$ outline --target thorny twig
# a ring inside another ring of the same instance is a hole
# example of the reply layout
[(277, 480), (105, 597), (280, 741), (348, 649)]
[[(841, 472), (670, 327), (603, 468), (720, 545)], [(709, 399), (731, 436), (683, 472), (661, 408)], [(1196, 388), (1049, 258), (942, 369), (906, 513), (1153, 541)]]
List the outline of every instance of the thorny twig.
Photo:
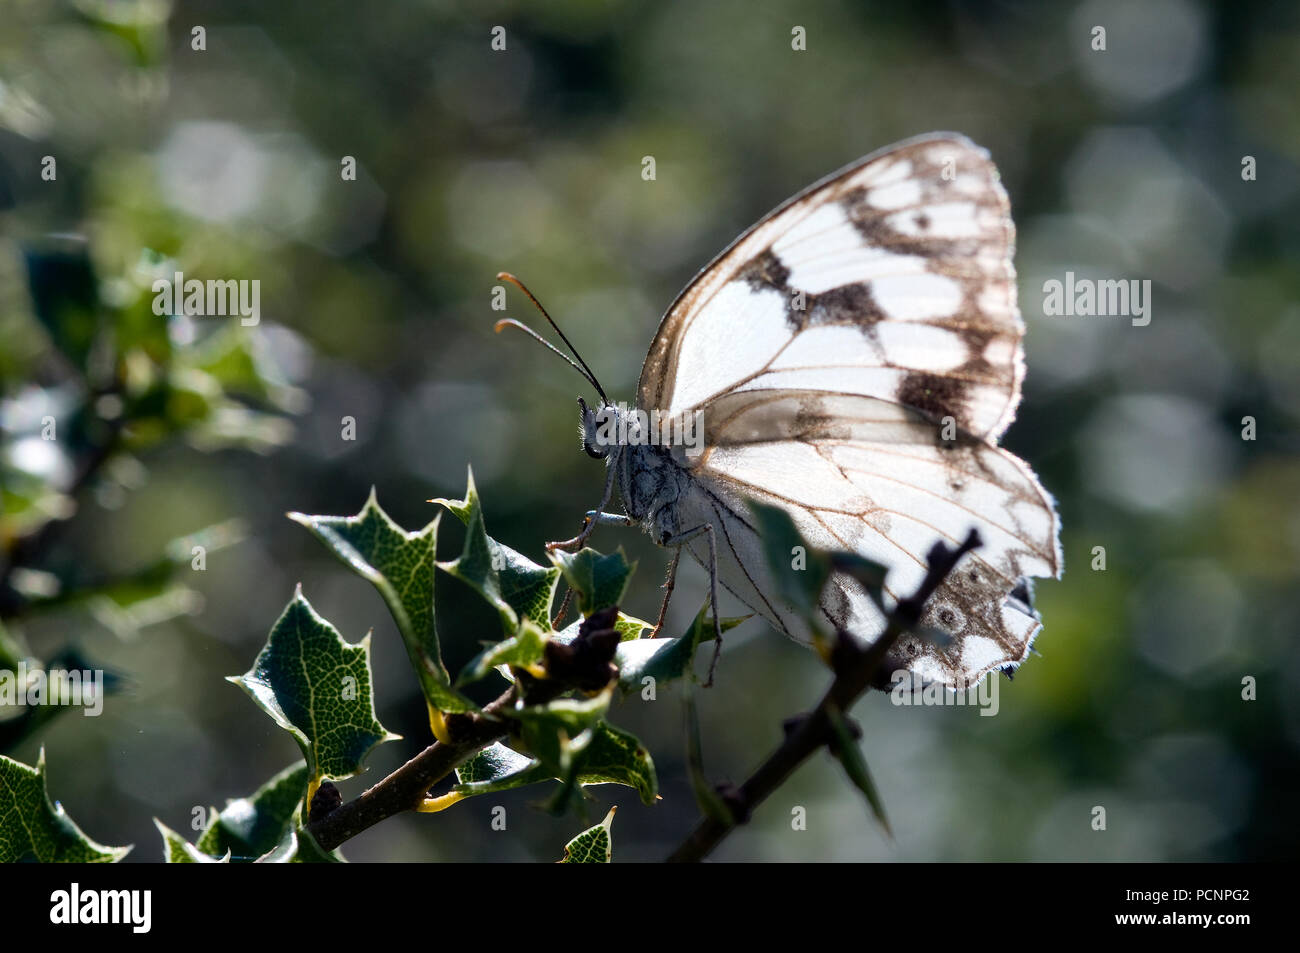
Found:
[(786, 724), (788, 730), (782, 743), (744, 783), (721, 792), (731, 815), (730, 820), (717, 816), (705, 817), (681, 845), (669, 856), (668, 862), (697, 862), (705, 858), (738, 824), (746, 822), (754, 809), (776, 790), (812, 754), (835, 741), (829, 712), (846, 713), (862, 693), (875, 684), (896, 640), (919, 623), (925, 604), (965, 554), (982, 544), (979, 535), (973, 528), (964, 542), (954, 549), (937, 542), (928, 555), (928, 570), (913, 596), (900, 600), (889, 614), (885, 632), (865, 649), (858, 641), (842, 631), (831, 658), (836, 678), (818, 706), (809, 714)]

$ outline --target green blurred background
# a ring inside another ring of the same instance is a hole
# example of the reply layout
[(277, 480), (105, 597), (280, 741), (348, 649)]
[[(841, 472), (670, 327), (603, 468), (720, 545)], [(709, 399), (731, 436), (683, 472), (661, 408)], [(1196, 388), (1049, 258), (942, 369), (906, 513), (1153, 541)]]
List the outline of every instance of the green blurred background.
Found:
[[(407, 740), (377, 749), (367, 774), (339, 785), (351, 798), (430, 740), (416, 683), (380, 598), (283, 513), (355, 513), (374, 484), (385, 508), (410, 529), (434, 516), (428, 498), (460, 495), (472, 464), (492, 535), (539, 560), (544, 540), (569, 536), (598, 497), (602, 474), (575, 439), (577, 376), (524, 338), (492, 335), (491, 291), (501, 268), (522, 276), (562, 324), (615, 399), (629, 399), (660, 313), (694, 272), (760, 214), (822, 175), (887, 143), (930, 130), (959, 130), (991, 150), (1013, 201), (1029, 372), (1021, 410), (1004, 443), (1031, 463), (1061, 504), (1066, 577), (1040, 585), (1041, 655), (1000, 686), (1000, 711), (893, 707), (880, 695), (858, 705), (865, 750), (897, 833), (889, 842), (829, 757), (814, 759), (716, 854), (727, 860), (1243, 860), (1300, 856), (1300, 665), (1298, 408), (1300, 404), (1300, 20), (1293, 2), (655, 2), (221, 2), (0, 0), (0, 414), (6, 572), (0, 619), (42, 659), (71, 647), (125, 679), (99, 719), (69, 712), (29, 733), (7, 753), (32, 764), (45, 746), (52, 792), (93, 838), (136, 845), (131, 861), (162, 857), (151, 816), (187, 833), (193, 808), (246, 794), (298, 755), (294, 743), (222, 676), (245, 672), (296, 583), (350, 641), (372, 628), (379, 718)], [(716, 688), (698, 693), (709, 774), (739, 781), (779, 739), (781, 719), (814, 704), (829, 676), (816, 658), (752, 621), (730, 638)], [(532, 810), (536, 789), (385, 822), (344, 846), (350, 860), (553, 860), (582, 823)], [(684, 770), (681, 688), (625, 702), (611, 717), (646, 740), (658, 764), (664, 800), (647, 809), (627, 789), (592, 788), (591, 823), (617, 802), (616, 859), (661, 859), (698, 816)], [(171, 273), (261, 280), (261, 325), (151, 316), (149, 279)], [(1065, 273), (1152, 280), (1153, 321), (1043, 316), (1042, 283)], [(443, 646), (454, 671), (495, 624), (457, 582), (438, 581)], [(635, 532), (601, 529), (592, 544), (640, 559), (626, 609), (653, 619), (666, 555)], [(168, 542), (219, 523), (204, 573), (166, 557)], [(685, 563), (671, 623), (681, 630), (703, 601), (704, 572)], [(45, 414), (68, 423), (55, 443), (38, 439)], [(489, 828), (493, 805), (508, 807), (508, 832)], [(357, 181), (340, 179), (340, 157), (356, 157)], [(1092, 26), (1107, 27), (1107, 51), (1091, 50)], [(807, 808), (807, 831), (791, 830), (791, 807)], [(494, 25), (506, 27), (507, 51), (489, 49)], [(1107, 831), (1091, 830), (1093, 805), (1107, 808)], [(356, 441), (340, 439), (341, 417), (356, 418)], [(807, 29), (807, 51), (791, 50), (793, 26)], [(1242, 701), (1243, 677), (1257, 679), (1258, 701)], [(1256, 158), (1257, 179), (1242, 181), (1242, 157)], [(192, 27), (205, 27), (206, 51), (191, 49)], [(56, 181), (41, 179), (45, 155), (57, 159)], [(645, 155), (657, 159), (656, 181), (640, 176)], [(1241, 439), (1245, 415), (1257, 420), (1257, 440)], [(534, 320), (515, 294), (509, 315)]]

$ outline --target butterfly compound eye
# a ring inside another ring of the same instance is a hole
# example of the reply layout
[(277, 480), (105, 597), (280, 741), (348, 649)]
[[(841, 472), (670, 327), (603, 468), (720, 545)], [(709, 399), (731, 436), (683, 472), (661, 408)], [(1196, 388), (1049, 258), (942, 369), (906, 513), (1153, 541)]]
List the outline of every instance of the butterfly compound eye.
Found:
[(584, 451), (594, 459), (604, 459), (608, 454), (608, 449), (600, 445), (597, 440), (597, 432), (598, 424), (597, 413), (588, 407), (583, 399), (579, 396), (578, 401), (580, 408), (580, 431), (582, 438)]

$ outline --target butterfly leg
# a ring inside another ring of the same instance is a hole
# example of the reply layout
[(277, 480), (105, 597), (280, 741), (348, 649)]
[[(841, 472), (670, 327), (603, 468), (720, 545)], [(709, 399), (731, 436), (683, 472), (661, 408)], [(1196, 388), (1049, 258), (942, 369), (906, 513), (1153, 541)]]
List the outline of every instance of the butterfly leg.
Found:
[(660, 544), (666, 547), (675, 547), (680, 555), (680, 546), (704, 534), (708, 541), (709, 557), (710, 597), (715, 631), (715, 650), (710, 664), (708, 677), (705, 683), (706, 688), (712, 686), (722, 646), (722, 633), (719, 613), (716, 544), (715, 530), (712, 524), (705, 523), (691, 529), (674, 534), (665, 533)]
[(649, 637), (657, 637), (664, 623), (669, 602), (675, 586), (675, 579), (681, 552), (680, 547), (675, 550), (669, 565), (665, 582), (662, 587), (665, 591), (659, 614), (654, 628)]
[(608, 470), (604, 489), (601, 500), (596, 510), (590, 511), (585, 518), (583, 527), (579, 534), (573, 538), (565, 541), (548, 542), (545, 547), (549, 550), (563, 550), (572, 552), (580, 549), (599, 523), (604, 521), (603, 517), (613, 516), (616, 514), (606, 514), (602, 512), (611, 499), (617, 468), (611, 465)]
[(615, 525), (625, 527), (630, 527), (635, 525), (635, 521), (629, 516), (622, 514), (602, 512), (593, 510), (587, 513), (586, 518), (598, 525)]
[[(594, 510), (587, 512), (584, 526), (585, 532), (574, 539), (583, 540), (596, 525), (615, 525), (627, 527), (635, 525), (635, 521), (630, 517), (623, 514), (607, 513)], [(574, 590), (570, 587), (566, 592), (559, 611), (552, 621), (552, 627), (557, 627), (557, 623), (562, 619), (569, 606)], [(575, 541), (571, 540), (566, 543), (547, 543), (547, 549), (566, 548), (568, 544)]]

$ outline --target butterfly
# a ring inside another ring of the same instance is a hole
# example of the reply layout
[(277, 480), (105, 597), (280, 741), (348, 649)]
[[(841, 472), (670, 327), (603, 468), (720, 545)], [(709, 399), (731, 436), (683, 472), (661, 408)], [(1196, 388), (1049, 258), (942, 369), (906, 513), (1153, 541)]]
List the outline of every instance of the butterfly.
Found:
[[(779, 631), (803, 643), (815, 638), (808, 620), (778, 600), (750, 501), (781, 507), (812, 546), (859, 554), (886, 566), (885, 606), (912, 592), (925, 574), (927, 553), (937, 540), (956, 545), (975, 527), (984, 544), (963, 559), (926, 604), (921, 628), (943, 632), (945, 639), (906, 634), (892, 649), (894, 666), (926, 682), (965, 688), (998, 668), (1009, 673), (1027, 657), (1042, 622), (1032, 603), (1032, 577), (1059, 578), (1062, 566), (1056, 505), (1027, 464), (997, 445), (1018, 407), (1025, 368), (1013, 261), (1015, 231), (1005, 190), (988, 152), (958, 134), (937, 133), (910, 139), (868, 155), (795, 195), (743, 233), (688, 284), (664, 315), (642, 368), (635, 408), (614, 405), (567, 338), (551, 320), (576, 362), (517, 320), (497, 322), (521, 328), (570, 362), (594, 387), (602, 403), (591, 408), (579, 397), (583, 449), (608, 465), (603, 497), (577, 537), (548, 546), (577, 549), (598, 524), (640, 525), (674, 554), (666, 587), (670, 594), (682, 548), (708, 570), (715, 625), (719, 584)], [(883, 612), (854, 577), (836, 572), (828, 582), (819, 607), (825, 623), (869, 642), (886, 626)], [(625, 512), (605, 513), (616, 483)]]

